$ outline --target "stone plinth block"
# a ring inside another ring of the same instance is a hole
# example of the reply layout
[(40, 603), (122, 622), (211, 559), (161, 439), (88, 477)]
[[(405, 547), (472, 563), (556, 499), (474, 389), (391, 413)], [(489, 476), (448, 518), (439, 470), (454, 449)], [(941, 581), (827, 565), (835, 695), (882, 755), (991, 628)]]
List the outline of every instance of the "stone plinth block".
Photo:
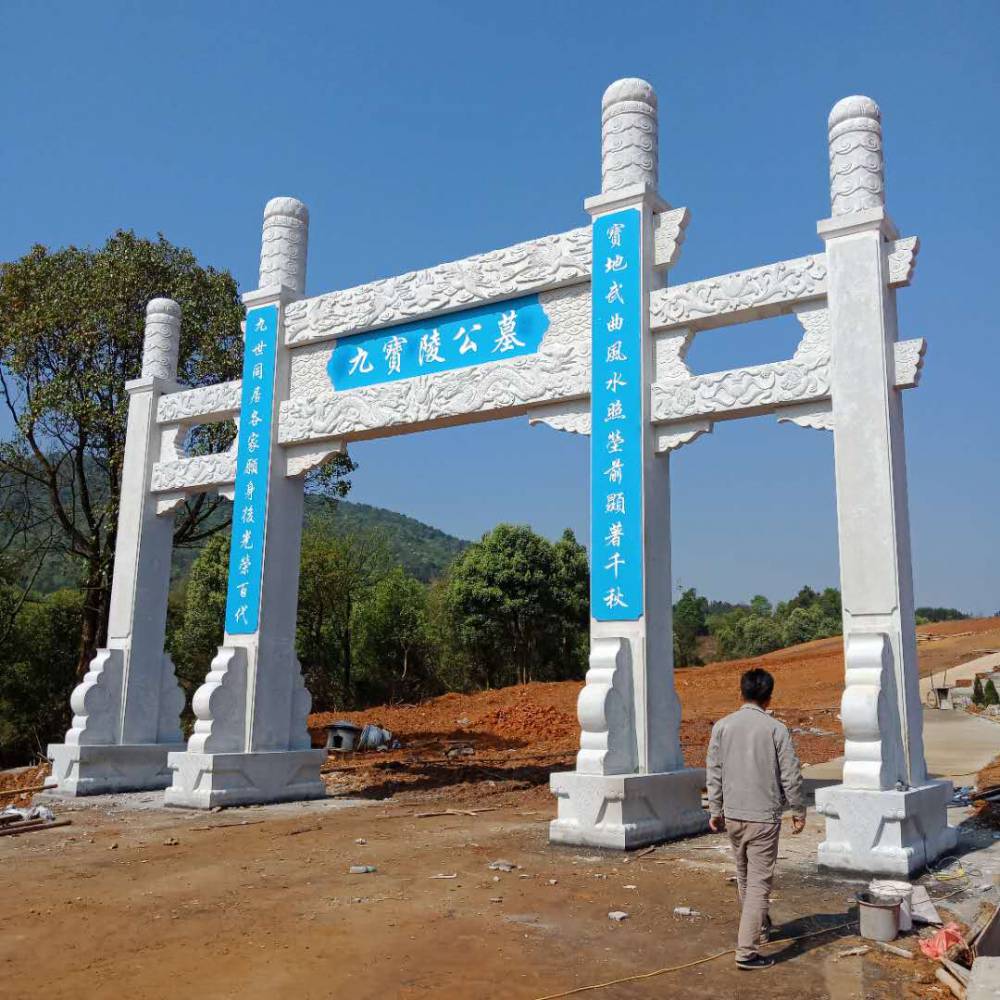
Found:
[(56, 781), (59, 795), (80, 796), (166, 788), (171, 783), (171, 775), (167, 765), (168, 754), (185, 749), (183, 743), (158, 744), (98, 744), (94, 745), (50, 744), (47, 753), (52, 762), (52, 778)]
[(931, 781), (926, 784), (903, 791), (847, 788), (841, 785), (818, 789), (816, 793), (816, 812), (826, 817), (826, 839), (818, 847), (819, 867), (865, 873), (907, 876), (953, 848), (957, 842), (957, 831), (947, 825), (947, 808), (952, 796), (952, 783), (947, 781)]
[(550, 824), (549, 838), (552, 843), (627, 849), (701, 832), (707, 829), (708, 815), (701, 805), (701, 792), (705, 785), (705, 769), (684, 769), (679, 771), (647, 774), (594, 775), (571, 772), (554, 773), (550, 777), (550, 787), (558, 802), (558, 816)]
[(327, 757), (325, 750), (299, 750), (244, 753), (200, 753), (187, 751), (169, 754), (168, 767), (173, 773), (173, 781), (164, 794), (165, 805), (207, 809), (217, 806), (232, 806), (323, 798), (327, 792), (318, 772)]

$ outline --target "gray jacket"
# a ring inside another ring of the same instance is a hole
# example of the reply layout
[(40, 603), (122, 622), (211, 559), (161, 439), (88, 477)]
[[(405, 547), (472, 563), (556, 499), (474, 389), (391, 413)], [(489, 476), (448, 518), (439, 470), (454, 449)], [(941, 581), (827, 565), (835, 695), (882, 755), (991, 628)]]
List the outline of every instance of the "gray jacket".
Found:
[(800, 764), (788, 731), (784, 725), (754, 704), (746, 703), (737, 711), (715, 723), (713, 727), (707, 757), (707, 788), (711, 815), (752, 822), (779, 822), (785, 805), (797, 815), (805, 815)]

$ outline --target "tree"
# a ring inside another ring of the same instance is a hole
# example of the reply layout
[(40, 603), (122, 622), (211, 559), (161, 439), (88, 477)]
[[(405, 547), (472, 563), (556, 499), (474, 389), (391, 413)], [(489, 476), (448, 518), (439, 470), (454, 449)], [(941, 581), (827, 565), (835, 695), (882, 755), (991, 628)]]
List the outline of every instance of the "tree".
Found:
[(353, 699), (354, 628), (357, 608), (369, 595), (375, 584), (389, 572), (391, 565), (386, 539), (380, 531), (338, 535), (329, 519), (318, 515), (303, 534), (298, 603), (298, 647), (307, 685), (317, 707)]
[[(237, 377), (240, 371), (242, 310), (232, 275), (198, 265), (191, 251), (171, 245), (161, 236), (155, 243), (119, 230), (98, 251), (71, 247), (52, 252), (38, 245), (18, 261), (0, 265), (0, 394), (14, 425), (14, 435), (0, 446), (0, 468), (6, 476), (31, 484), (38, 502), (61, 533), (61, 548), (78, 561), (84, 593), (76, 675), (83, 675), (96, 647), (105, 643), (128, 405), (125, 383), (141, 374), (145, 306), (158, 295), (176, 299), (184, 311), (177, 377), (190, 386)], [(225, 524), (210, 518), (220, 501), (200, 495), (187, 501), (177, 518), (176, 543), (195, 542)], [(202, 447), (213, 433), (205, 429), (201, 434)]]
[(555, 565), (554, 596), (558, 628), (555, 662), (550, 665), (550, 674), (553, 679), (576, 679), (585, 675), (589, 658), (590, 592), (589, 560), (585, 547), (579, 543), (571, 529), (566, 529), (553, 547)]
[[(82, 595), (75, 591), (61, 590), (40, 599), (36, 595), (24, 603), (12, 620), (13, 624), (0, 648), (0, 766), (22, 762), (35, 753), (44, 754), (47, 743), (57, 738), (68, 728), (71, 713), (67, 695), (75, 680), (76, 646), (82, 610)], [(4, 586), (0, 590), (0, 606), (6, 614), (21, 597), (20, 588)]]
[(556, 584), (558, 569), (553, 545), (526, 526), (501, 524), (458, 557), (448, 578), (448, 604), (453, 625), (481, 684), (488, 687), (511, 682), (525, 683), (539, 678), (543, 668), (551, 666), (557, 656), (563, 609)]
[(1000, 694), (997, 690), (992, 678), (988, 678), (982, 692), (984, 696), (983, 703), (986, 707), (1000, 704)]
[(364, 701), (394, 701), (413, 698), (429, 693), (430, 680), (427, 668), (427, 655), (429, 650), (427, 594), (426, 586), (406, 574), (402, 567), (396, 566), (383, 578), (377, 581), (356, 609), (355, 615), (360, 681), (365, 690)]
[(174, 622), (172, 616), (168, 616), (168, 646), (171, 651), (179, 679), (189, 698), (202, 682), (222, 640), (224, 632), (229, 560), (230, 536), (229, 531), (215, 535), (209, 540), (193, 563), (188, 578), (184, 596), (182, 621)]
[(974, 681), (973, 688), (972, 701), (974, 705), (981, 707), (985, 705), (985, 694), (981, 679), (977, 676)]
[(688, 588), (673, 607), (675, 666), (684, 667), (701, 664), (697, 649), (698, 638), (707, 632), (706, 615), (708, 604), (707, 598), (699, 597), (695, 588)]

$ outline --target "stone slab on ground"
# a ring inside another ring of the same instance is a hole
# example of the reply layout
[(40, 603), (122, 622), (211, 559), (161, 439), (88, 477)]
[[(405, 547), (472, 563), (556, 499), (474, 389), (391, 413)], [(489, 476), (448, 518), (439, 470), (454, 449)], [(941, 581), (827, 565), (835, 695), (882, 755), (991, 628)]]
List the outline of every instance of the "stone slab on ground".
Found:
[(1000, 957), (980, 957), (975, 961), (967, 990), (967, 1000), (1000, 1000)]

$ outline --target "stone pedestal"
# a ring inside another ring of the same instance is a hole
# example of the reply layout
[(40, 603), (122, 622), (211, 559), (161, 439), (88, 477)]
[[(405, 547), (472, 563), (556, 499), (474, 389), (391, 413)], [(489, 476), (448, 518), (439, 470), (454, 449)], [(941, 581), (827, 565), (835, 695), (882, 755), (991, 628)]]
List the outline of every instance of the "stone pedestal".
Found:
[(816, 793), (816, 811), (826, 818), (826, 838), (818, 848), (818, 862), (821, 868), (906, 877), (956, 846), (957, 831), (947, 825), (947, 808), (953, 792), (951, 781), (931, 781), (926, 784), (903, 791), (850, 788), (840, 785), (819, 789)]
[(48, 751), (52, 764), (53, 791), (61, 795), (75, 796), (162, 789), (170, 785), (171, 775), (167, 765), (168, 753), (184, 749), (184, 743), (178, 742), (171, 744), (156, 744), (50, 745)]
[(666, 773), (604, 775), (567, 772), (551, 774), (550, 789), (557, 797), (558, 817), (550, 823), (550, 842), (620, 849), (632, 849), (666, 840), (707, 831), (708, 816), (701, 804), (701, 791), (705, 786), (705, 769), (685, 769)]
[(323, 798), (327, 792), (318, 772), (327, 755), (324, 749), (311, 750), (237, 753), (199, 753), (188, 751), (169, 754), (168, 766), (173, 775), (173, 784), (164, 792), (165, 805), (204, 809), (220, 806), (231, 806)]

